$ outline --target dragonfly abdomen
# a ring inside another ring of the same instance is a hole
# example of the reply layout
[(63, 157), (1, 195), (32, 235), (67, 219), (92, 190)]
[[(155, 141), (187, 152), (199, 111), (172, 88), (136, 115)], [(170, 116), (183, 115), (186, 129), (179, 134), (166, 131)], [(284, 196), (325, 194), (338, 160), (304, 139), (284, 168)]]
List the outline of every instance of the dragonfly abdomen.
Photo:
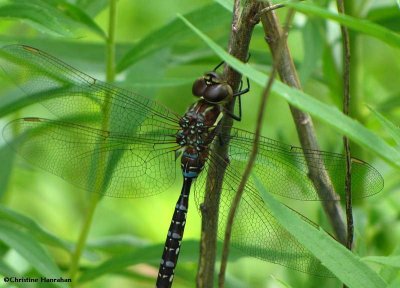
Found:
[(167, 288), (171, 287), (174, 275), (174, 271), (178, 258), (180, 250), (180, 247), (183, 236), (185, 226), (188, 207), (188, 200), (191, 186), (193, 178), (185, 177), (180, 196), (177, 202), (168, 232), (161, 261), (157, 280), (156, 285), (157, 288)]

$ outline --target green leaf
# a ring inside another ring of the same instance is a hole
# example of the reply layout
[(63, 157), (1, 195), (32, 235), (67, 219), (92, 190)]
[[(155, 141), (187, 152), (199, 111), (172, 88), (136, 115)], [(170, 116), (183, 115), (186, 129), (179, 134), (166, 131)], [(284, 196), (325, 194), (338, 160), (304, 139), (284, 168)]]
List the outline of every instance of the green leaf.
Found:
[(376, 38), (394, 47), (400, 48), (400, 35), (394, 32), (379, 25), (373, 23), (367, 20), (362, 19), (358, 19), (350, 16), (334, 13), (326, 9), (321, 8), (315, 5), (302, 3), (288, 2), (284, 4), (293, 8), (298, 11), (307, 15), (311, 15), (318, 16), (324, 18), (333, 20), (349, 28), (354, 30)]
[(349, 287), (371, 288), (382, 287), (386, 287), (385, 282), (381, 279), (379, 275), (372, 270), (356, 256), (339, 243), (332, 237), (324, 231), (316, 228), (310, 225), (301, 219), (298, 214), (275, 199), (266, 191), (265, 191), (261, 185), (257, 185), (267, 208), (278, 221), (278, 222), (316, 257), (335, 275), (345, 284)]
[[(81, 283), (93, 280), (106, 274), (120, 272), (129, 266), (144, 263), (152, 264), (158, 268), (161, 253), (165, 245), (161, 244), (156, 244), (154, 245), (150, 245), (146, 247), (140, 247), (132, 252), (125, 252), (119, 255), (114, 256), (96, 267), (84, 271), (79, 279)], [(197, 263), (199, 254), (198, 253), (199, 241), (191, 240), (186, 240), (182, 242), (181, 251), (179, 258), (179, 263)], [(242, 257), (247, 256), (233, 248), (229, 256), (229, 261), (234, 261)], [(222, 242), (217, 242), (217, 255), (219, 261), (222, 248)], [(179, 272), (179, 264), (176, 272)]]
[[(386, 282), (391, 284), (390, 287), (399, 287), (400, 285), (396, 286), (392, 286), (393, 283), (399, 282), (400, 278), (400, 276), (398, 272), (399, 270), (394, 267), (385, 265), (386, 266), (382, 266), (380, 273), (381, 276)], [(389, 256), (390, 258), (395, 257), (400, 257), (400, 246), (397, 245), (397, 246), (392, 252)]]
[(324, 23), (320, 19), (310, 18), (302, 30), (303, 37), (304, 53), (304, 58), (299, 69), (299, 73), (301, 84), (305, 85), (308, 80), (315, 69), (317, 67), (322, 56), (324, 45), (324, 40), (323, 36), (324, 28)]
[(342, 92), (342, 81), (337, 81), (342, 77), (335, 61), (334, 50), (331, 45), (326, 45), (324, 51), (322, 63), (323, 79), (324, 83), (329, 87), (329, 91), (333, 102), (337, 106), (342, 105), (341, 90)]
[(399, 268), (400, 268), (400, 256), (369, 256), (361, 258), (362, 261), (367, 261), (385, 265), (388, 266)]
[(389, 113), (397, 109), (400, 105), (400, 91), (392, 93), (386, 100), (384, 100), (378, 104), (377, 110), (381, 111), (382, 112)]
[(214, 1), (218, 3), (227, 10), (230, 11), (232, 11), (233, 7), (233, 1), (231, 0), (216, 0)]
[[(117, 66), (117, 71), (120, 72), (126, 69), (134, 63), (150, 54), (166, 47), (170, 46), (176, 42), (181, 41), (192, 35), (191, 31), (185, 27), (185, 25), (178, 19), (174, 19), (173, 21), (167, 24), (156, 31), (154, 31), (133, 46), (133, 47), (119, 62)], [(220, 5), (214, 3), (196, 10), (185, 15), (189, 19), (194, 23), (203, 29), (206, 30), (217, 27), (216, 25), (220, 26), (227, 25), (229, 20), (231, 19), (229, 14), (226, 10), (221, 8)]]
[[(292, 105), (306, 112), (308, 112), (314, 117), (322, 121), (341, 133), (347, 136), (357, 143), (380, 156), (388, 162), (400, 168), (400, 152), (395, 149), (382, 139), (372, 132), (356, 121), (346, 116), (335, 107), (330, 106), (322, 102), (299, 90), (289, 87), (276, 79), (272, 88), (273, 92), (287, 101)], [(253, 68), (249, 65), (241, 62), (229, 54), (182, 16), (179, 17), (220, 57), (233, 68), (249, 78), (261, 86), (264, 86), (267, 82), (268, 77), (263, 73)]]
[(65, 1), (59, 0), (47, 0), (46, 2), (51, 3), (54, 8), (61, 12), (63, 16), (67, 19), (72, 21), (77, 24), (79, 24), (83, 27), (85, 27), (104, 39), (107, 39), (106, 35), (102, 29), (97, 25), (95, 21), (77, 6), (71, 4)]
[[(30, 233), (23, 232), (8, 224), (0, 220), (0, 240), (6, 244), (10, 247), (14, 249), (23, 257), (42, 275), (48, 278), (58, 278), (62, 276), (61, 272), (53, 260), (49, 255), (47, 251), (42, 248), (42, 246), (37, 243), (36, 239), (31, 236)], [(53, 284), (59, 287), (66, 287), (68, 286), (62, 283), (54, 282)]]
[[(19, 92), (22, 90), (15, 90), (11, 92), (1, 96), (0, 107), (0, 115), (6, 115), (17, 111), (25, 107), (36, 103), (35, 98), (28, 94)], [(11, 80), (5, 78), (1, 72), (4, 70), (0, 70), (0, 77), (6, 80), (6, 81), (10, 81)]]
[(11, 224), (20, 228), (24, 228), (29, 234), (35, 237), (44, 243), (60, 248), (69, 252), (72, 252), (73, 248), (73, 244), (68, 244), (66, 241), (62, 240), (45, 230), (41, 227), (34, 221), (30, 218), (14, 211), (0, 204), (0, 218), (4, 223), (8, 222), (9, 226)]
[(76, 2), (76, 6), (80, 7), (83, 10), (89, 15), (92, 16), (92, 17), (97, 15), (106, 8), (109, 2), (108, 0), (95, 0), (97, 1), (89, 0), (77, 0)]
[[(141, 248), (133, 252), (128, 253), (128, 252), (113, 257), (95, 268), (84, 271), (78, 281), (81, 283), (89, 281), (97, 278), (103, 275), (110, 273), (115, 273), (121, 271), (129, 266), (142, 263), (147, 263), (155, 265), (158, 265), (160, 260), (160, 254), (163, 250), (164, 245), (160, 244), (159, 244)], [(198, 241), (185, 241), (182, 245), (181, 255), (180, 262), (184, 262), (188, 260), (184, 255), (188, 255), (192, 261), (197, 261), (198, 251), (199, 244)], [(184, 251), (189, 251), (192, 253), (187, 253)], [(197, 251), (194, 254), (193, 251)]]
[(393, 5), (385, 6), (379, 6), (372, 9), (368, 11), (367, 18), (367, 19), (385, 27), (392, 30), (400, 31), (400, 20), (399, 22), (400, 15), (400, 11), (399, 6), (398, 6), (394, 4)]
[(59, 0), (44, 1), (40, 0), (27, 1), (21, 0), (12, 0), (11, 3), (7, 3), (0, 6), (0, 17), (20, 19), (26, 21), (33, 26), (43, 32), (46, 33), (58, 36), (75, 37), (80, 36), (77, 32), (77, 28), (85, 28), (92, 31), (101, 37), (105, 39), (105, 34), (97, 24), (87, 15), (81, 10), (75, 6), (66, 2)]
[(373, 113), (379, 121), (382, 126), (383, 126), (396, 142), (398, 146), (399, 145), (400, 147), (400, 128), (380, 113), (371, 107), (369, 106), (367, 106), (372, 113), (373, 111)]

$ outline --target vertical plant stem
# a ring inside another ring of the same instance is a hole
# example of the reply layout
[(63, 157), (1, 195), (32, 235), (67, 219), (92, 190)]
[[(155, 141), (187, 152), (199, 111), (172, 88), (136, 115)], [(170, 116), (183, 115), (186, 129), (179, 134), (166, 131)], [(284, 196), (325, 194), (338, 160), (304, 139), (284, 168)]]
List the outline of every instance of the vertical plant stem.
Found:
[[(102, 190), (105, 177), (104, 172), (105, 174), (106, 169), (95, 173), (96, 180), (94, 190), (99, 193), (91, 193), (90, 201), (86, 216), (79, 236), (75, 251), (72, 255), (71, 264), (69, 274), (72, 281), (71, 287), (76, 287), (76, 279), (79, 268), (79, 264), (82, 253), (85, 246), (96, 208), (98, 203), (101, 198), (100, 193)], [(114, 81), (115, 75), (115, 32), (116, 10), (116, 0), (110, 0), (109, 5), (109, 25), (107, 43), (107, 54), (106, 79), (108, 83)], [(103, 115), (102, 130), (107, 131), (109, 124), (110, 108), (112, 103), (110, 99), (106, 99), (102, 111)], [(101, 163), (107, 159), (107, 153), (102, 153), (97, 161), (93, 161), (92, 169), (96, 169), (96, 163)]]
[[(301, 85), (287, 44), (281, 45), (281, 51), (278, 51), (278, 45), (282, 32), (278, 19), (274, 11), (260, 15), (264, 30), (266, 39), (274, 59), (282, 52), (282, 57), (278, 67), (278, 72), (281, 80), (289, 86), (301, 89)], [(292, 106), (289, 106), (294, 120), (301, 145), (303, 149), (320, 150), (317, 142), (316, 135), (311, 117), (306, 113)], [(337, 198), (330, 179), (324, 165), (317, 167), (309, 157), (305, 155), (306, 160), (309, 171), (309, 177), (321, 199), (333, 199)], [(323, 201), (322, 203), (326, 214), (340, 243), (346, 244), (346, 227), (344, 223), (342, 212), (340, 205), (337, 201)], [(270, 6), (269, 0), (262, 3), (266, 9)]]
[[(198, 288), (210, 288), (214, 286), (214, 277), (216, 254), (218, 215), (219, 202), (225, 170), (220, 164), (217, 172), (211, 164), (207, 177), (205, 196), (204, 201), (201, 205), (202, 221), (200, 248), (200, 254), (196, 284)], [(236, 1), (233, 10), (233, 15), (230, 38), (228, 48), (229, 53), (241, 61), (246, 61), (248, 54), (249, 44), (254, 27), (257, 21), (255, 21), (259, 8), (259, 3), (254, 0), (247, 0), (243, 5), (242, 12), (239, 6), (240, 1)], [(242, 76), (236, 71), (226, 65), (223, 75), (234, 91), (237, 91)], [(229, 143), (227, 140), (223, 145), (214, 145), (211, 153), (220, 155), (221, 159), (227, 159), (227, 151)], [(231, 117), (223, 117), (222, 122), (223, 131), (221, 131), (223, 139), (229, 139), (230, 129), (233, 121)], [(234, 105), (234, 101), (232, 101), (225, 106), (229, 111), (233, 111)]]
[[(353, 119), (357, 119), (357, 121), (364, 124), (366, 121), (366, 117), (359, 107), (362, 107), (363, 81), (362, 77), (363, 71), (362, 67), (363, 59), (361, 59), (361, 53), (365, 46), (359, 44), (361, 40), (359, 36), (361, 34), (354, 30), (348, 30), (350, 50), (351, 51), (349, 79), (350, 83), (349, 92), (351, 96), (351, 102), (352, 104), (349, 108), (349, 113)], [(360, 18), (361, 7), (366, 7), (363, 5), (370, 5), (367, 3), (362, 3), (355, 1), (343, 1), (344, 7), (346, 14), (356, 18)], [(363, 159), (363, 157), (365, 150), (358, 144), (350, 140), (352, 155), (357, 155), (357, 158)]]
[[(264, 117), (264, 113), (268, 98), (277, 73), (278, 66), (282, 56), (281, 52), (276, 58), (266, 86), (263, 91), (260, 104), (258, 107), (257, 120), (252, 150), (244, 172), (238, 188), (229, 210), (226, 226), (220, 269), (218, 277), (218, 287), (223, 288), (225, 284), (225, 274), (228, 261), (229, 249), (234, 219), (242, 197), (243, 193), (257, 157), (258, 150), (260, 139), (262, 126)], [(294, 10), (290, 9), (288, 13), (283, 35), (278, 46), (281, 46), (286, 40), (286, 33), (294, 15)]]
[(71, 264), (69, 272), (69, 275), (71, 279), (71, 288), (76, 287), (77, 274), (79, 269), (79, 263), (87, 238), (93, 218), (95, 210), (96, 209), (100, 194), (96, 193), (92, 193), (91, 196), (89, 205), (83, 225), (77, 242), (75, 250), (72, 255)]
[[(346, 176), (345, 181), (346, 203), (347, 232), (347, 239), (346, 246), (350, 251), (352, 248), (354, 233), (354, 229), (352, 209), (351, 179), (351, 157), (349, 140), (345, 135), (343, 138), (346, 160)], [(350, 62), (351, 58), (350, 49), (350, 40), (348, 31), (346, 26), (341, 25), (341, 29), (343, 46), (343, 58), (344, 62), (343, 67), (343, 113), (348, 116), (349, 115), (350, 97)], [(338, 13), (345, 14), (345, 9), (344, 5), (343, 0), (337, 0)]]
[[(264, 116), (264, 113), (268, 97), (277, 73), (277, 68), (281, 58), (281, 54), (280, 52), (277, 58), (276, 58), (268, 81), (263, 91), (259, 107), (253, 144), (250, 156), (236, 193), (230, 207), (227, 219), (221, 262), (218, 283), (218, 287), (223, 288), (225, 283), (225, 274), (229, 252), (229, 248), (231, 237), (231, 233), (235, 216), (239, 205), (247, 182), (255, 162), (258, 153), (259, 143)], [(284, 31), (282, 38), (279, 42), (280, 47), (286, 40), (286, 33), (294, 15), (294, 10), (290, 9), (288, 13)]]
[[(343, 141), (345, 153), (346, 163), (345, 188), (346, 202), (347, 235), (347, 239), (346, 244), (347, 249), (352, 250), (353, 241), (354, 237), (354, 226), (352, 210), (352, 202), (351, 179), (351, 160), (350, 145), (348, 137), (343, 136)], [(351, 60), (350, 43), (350, 39), (348, 30), (346, 26), (341, 25), (343, 60), (343, 113), (348, 116), (350, 107), (350, 68)], [(337, 9), (340, 14), (345, 14), (345, 9), (343, 0), (337, 0)], [(342, 286), (345, 288), (348, 286), (344, 285)]]
[(107, 48), (107, 58), (106, 77), (106, 81), (109, 82), (113, 82), (115, 79), (115, 37), (116, 15), (116, 0), (110, 0), (109, 15), (109, 25), (108, 29)]

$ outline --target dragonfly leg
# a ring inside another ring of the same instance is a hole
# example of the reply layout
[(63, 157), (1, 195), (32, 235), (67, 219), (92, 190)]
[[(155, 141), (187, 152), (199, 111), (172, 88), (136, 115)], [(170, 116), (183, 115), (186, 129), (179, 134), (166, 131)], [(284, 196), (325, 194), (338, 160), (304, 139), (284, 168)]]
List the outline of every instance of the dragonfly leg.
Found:
[(215, 71), (222, 66), (225, 62), (226, 61), (222, 61), (212, 70)]
[(250, 82), (248, 77), (246, 77), (247, 88), (243, 89), (242, 90), (243, 82), (242, 80), (240, 83), (239, 91), (232, 95), (235, 97), (238, 97), (239, 111), (239, 115), (237, 115), (230, 111), (226, 110), (225, 112), (228, 116), (237, 121), (241, 121), (242, 113), (241, 95), (242, 95), (249, 92), (250, 90)]

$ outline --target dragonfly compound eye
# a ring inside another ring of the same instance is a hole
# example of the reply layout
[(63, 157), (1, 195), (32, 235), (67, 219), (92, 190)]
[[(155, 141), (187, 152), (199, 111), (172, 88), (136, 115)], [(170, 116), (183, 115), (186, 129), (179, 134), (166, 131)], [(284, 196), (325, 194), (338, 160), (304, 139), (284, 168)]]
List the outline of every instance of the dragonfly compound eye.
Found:
[(207, 72), (201, 77), (195, 80), (192, 87), (192, 92), (194, 96), (200, 97), (204, 96), (205, 93), (207, 88), (218, 84), (222, 83), (222, 76), (217, 73), (218, 72), (212, 71), (208, 71), (210, 72)]
[(192, 89), (192, 94), (195, 96), (199, 97), (203, 96), (205, 91), (207, 87), (207, 85), (206, 81), (204, 77), (201, 77), (197, 79), (196, 80), (193, 84)]
[(204, 93), (203, 96), (205, 100), (211, 103), (218, 103), (227, 101), (231, 100), (233, 96), (233, 92), (231, 87), (229, 84), (225, 83), (221, 83), (219, 84), (215, 84), (211, 86), (207, 87), (207, 88)]

